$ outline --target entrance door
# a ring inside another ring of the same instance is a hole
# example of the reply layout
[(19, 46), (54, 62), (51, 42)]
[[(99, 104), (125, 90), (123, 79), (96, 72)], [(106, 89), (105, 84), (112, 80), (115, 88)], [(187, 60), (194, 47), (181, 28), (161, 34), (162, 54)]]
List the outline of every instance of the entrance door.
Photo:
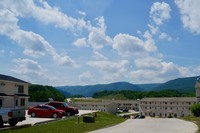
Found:
[(3, 104), (2, 105), (2, 101), (4, 100), (0, 99), (0, 108), (1, 108)]

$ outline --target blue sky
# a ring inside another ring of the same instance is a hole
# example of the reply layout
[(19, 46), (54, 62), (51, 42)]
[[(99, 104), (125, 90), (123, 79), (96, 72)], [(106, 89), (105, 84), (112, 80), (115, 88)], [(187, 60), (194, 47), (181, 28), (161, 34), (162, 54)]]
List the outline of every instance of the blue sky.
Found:
[(12, 0), (0, 0), (0, 7), (0, 73), (16, 77), (35, 84), (54, 85), (52, 86), (65, 85), (79, 85), (109, 83), (113, 82), (124, 81), (137, 84), (142, 83), (161, 83), (173, 79), (181, 77), (196, 76), (200, 75), (200, 61), (199, 57), (200, 41), (200, 15), (199, 0), (177, 0), (171, 1), (165, 0), (161, 1), (157, 0), (94, 0), (58, 0), (54, 1), (50, 0), (22, 0), (18, 1)]

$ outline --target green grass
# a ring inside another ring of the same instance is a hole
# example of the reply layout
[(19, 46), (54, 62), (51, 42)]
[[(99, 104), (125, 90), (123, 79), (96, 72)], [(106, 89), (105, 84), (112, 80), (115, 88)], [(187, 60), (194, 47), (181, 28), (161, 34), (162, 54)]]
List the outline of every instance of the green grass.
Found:
[(200, 133), (200, 117), (191, 116), (188, 116), (184, 117), (181, 119), (193, 122), (198, 126), (198, 133)]
[(9, 130), (1, 131), (1, 133), (84, 133), (90, 131), (91, 131), (105, 127), (112, 126), (120, 123), (126, 120), (115, 115), (101, 112), (99, 112), (98, 111), (97, 116), (95, 119), (95, 123), (83, 123), (82, 117), (80, 117), (80, 123), (77, 123), (77, 119), (78, 118), (74, 117), (68, 119), (50, 123), (42, 125), (34, 126), (26, 128), (20, 129)]

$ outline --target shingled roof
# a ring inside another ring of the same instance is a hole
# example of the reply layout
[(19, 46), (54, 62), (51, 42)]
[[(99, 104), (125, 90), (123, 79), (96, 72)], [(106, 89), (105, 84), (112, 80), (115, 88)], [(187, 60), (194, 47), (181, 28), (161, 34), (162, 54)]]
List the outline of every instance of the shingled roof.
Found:
[(1, 74), (0, 75), (0, 80), (4, 80), (16, 82), (26, 83), (31, 84), (27, 82), (20, 79), (14, 78), (14, 77)]

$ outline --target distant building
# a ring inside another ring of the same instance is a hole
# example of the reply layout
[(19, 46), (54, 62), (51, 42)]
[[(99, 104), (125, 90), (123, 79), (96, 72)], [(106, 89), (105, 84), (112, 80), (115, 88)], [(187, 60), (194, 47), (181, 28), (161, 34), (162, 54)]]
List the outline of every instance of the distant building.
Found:
[(104, 112), (115, 113), (117, 112), (117, 104), (113, 102), (101, 101), (103, 102), (75, 102), (76, 105), (78, 109), (83, 110), (95, 110)]
[(28, 85), (31, 84), (27, 82), (10, 76), (0, 74), (0, 107), (11, 108), (18, 107), (22, 107), (26, 108), (28, 104), (28, 97), (29, 99), (28, 90)]
[(113, 103), (114, 101), (117, 105), (119, 110), (124, 110), (125, 109), (138, 111), (139, 109), (139, 101), (135, 100), (114, 100)]
[(197, 79), (195, 87), (196, 89), (196, 97), (175, 97), (155, 98), (144, 98), (140, 100), (105, 100), (101, 102), (76, 102), (77, 106), (81, 109), (86, 110), (96, 110), (108, 112), (115, 112), (116, 108), (122, 110), (126, 109), (131, 110), (139, 111), (142, 114), (146, 116), (157, 117), (181, 117), (186, 116), (191, 114), (191, 112), (189, 109), (191, 105), (198, 103), (200, 103), (200, 79)]
[(196, 98), (194, 97), (174, 97), (170, 98), (168, 97), (166, 98), (145, 98), (141, 99), (140, 103), (141, 109), (141, 113), (146, 116), (157, 117), (181, 117), (186, 116), (191, 114), (190, 110), (189, 109), (190, 106), (196, 103)]

